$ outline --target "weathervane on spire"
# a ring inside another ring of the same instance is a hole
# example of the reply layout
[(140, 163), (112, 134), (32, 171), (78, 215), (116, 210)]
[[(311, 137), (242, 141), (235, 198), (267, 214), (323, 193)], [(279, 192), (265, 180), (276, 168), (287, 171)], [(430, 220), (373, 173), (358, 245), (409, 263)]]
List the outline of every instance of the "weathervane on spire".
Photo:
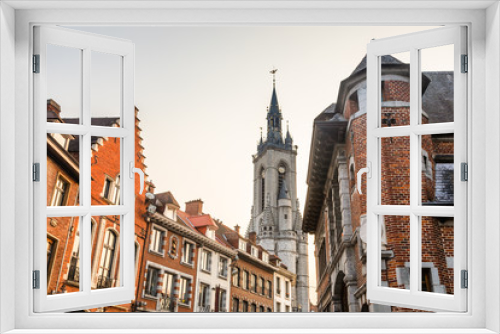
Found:
[(273, 76), (273, 88), (275, 85), (275, 75), (278, 69), (274, 68), (274, 65), (273, 68), (270, 72)]

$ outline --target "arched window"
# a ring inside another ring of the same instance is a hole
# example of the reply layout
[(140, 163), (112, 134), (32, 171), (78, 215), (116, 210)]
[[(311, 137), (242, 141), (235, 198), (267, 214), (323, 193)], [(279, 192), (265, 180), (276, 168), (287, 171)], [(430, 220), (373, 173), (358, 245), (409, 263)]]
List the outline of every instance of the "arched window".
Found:
[(111, 287), (111, 273), (115, 255), (117, 236), (112, 230), (107, 230), (105, 235), (99, 268), (98, 277), (97, 288), (107, 288)]
[(278, 168), (278, 177), (279, 175), (277, 193), (279, 197), (279, 195), (282, 185), (285, 180), (286, 172), (286, 166), (282, 163), (281, 163)]
[(264, 211), (265, 205), (266, 196), (265, 193), (265, 170), (262, 166), (260, 173), (261, 185), (261, 212)]

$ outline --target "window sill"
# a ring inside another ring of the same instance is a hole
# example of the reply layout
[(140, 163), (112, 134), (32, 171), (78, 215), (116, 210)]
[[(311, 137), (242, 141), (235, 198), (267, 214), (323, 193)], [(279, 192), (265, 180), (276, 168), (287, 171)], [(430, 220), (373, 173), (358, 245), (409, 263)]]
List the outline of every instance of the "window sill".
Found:
[(158, 300), (158, 297), (153, 296), (148, 294), (145, 294), (143, 298), (143, 299), (156, 300), (154, 301)]
[(165, 257), (165, 254), (161, 252), (156, 251), (152, 249), (149, 249), (149, 253), (150, 253), (157, 256)]
[(202, 267), (201, 271), (207, 274), (211, 274), (211, 271), (206, 269), (203, 269)]
[(190, 263), (182, 261), (181, 260), (180, 264), (186, 267), (190, 268), (194, 268), (194, 264), (192, 263)]

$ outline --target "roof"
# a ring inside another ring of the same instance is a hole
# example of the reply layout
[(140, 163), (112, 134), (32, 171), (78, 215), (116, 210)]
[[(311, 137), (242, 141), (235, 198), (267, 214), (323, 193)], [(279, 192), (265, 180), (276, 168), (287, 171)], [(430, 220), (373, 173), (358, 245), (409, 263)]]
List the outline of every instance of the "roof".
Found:
[[(396, 58), (390, 55), (385, 55), (381, 57), (381, 64), (383, 65), (400, 64), (404, 64), (403, 62)], [(358, 72), (365, 70), (367, 66), (367, 56), (365, 55), (361, 61), (354, 70), (351, 74), (352, 75)]]
[(428, 77), (431, 81), (422, 98), (422, 108), (427, 114), (429, 118), (429, 123), (434, 123), (453, 122), (454, 106), (454, 75), (453, 71), (431, 71), (422, 73)]
[(176, 208), (180, 208), (180, 206), (179, 204), (173, 195), (170, 191), (166, 191), (166, 192), (155, 194), (156, 199), (160, 201), (163, 205), (170, 205), (168, 204), (178, 207)]
[(195, 228), (199, 227), (208, 226), (217, 226), (216, 224), (209, 214), (202, 214), (204, 215), (194, 216), (187, 216), (187, 217), (191, 223), (192, 223)]

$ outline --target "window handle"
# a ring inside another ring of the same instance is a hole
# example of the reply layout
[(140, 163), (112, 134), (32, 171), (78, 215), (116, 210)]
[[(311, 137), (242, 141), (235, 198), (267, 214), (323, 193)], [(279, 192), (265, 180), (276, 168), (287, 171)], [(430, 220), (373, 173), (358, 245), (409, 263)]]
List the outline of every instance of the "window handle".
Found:
[(129, 163), (130, 178), (133, 179), (134, 179), (134, 175), (135, 173), (139, 174), (140, 178), (140, 189), (139, 194), (142, 194), (144, 189), (144, 173), (141, 169), (134, 167), (134, 163), (132, 162)]
[(357, 173), (357, 189), (359, 194), (362, 194), (362, 176), (365, 172), (367, 174), (367, 178), (371, 178), (371, 162), (367, 162), (367, 167), (363, 168), (360, 169)]

